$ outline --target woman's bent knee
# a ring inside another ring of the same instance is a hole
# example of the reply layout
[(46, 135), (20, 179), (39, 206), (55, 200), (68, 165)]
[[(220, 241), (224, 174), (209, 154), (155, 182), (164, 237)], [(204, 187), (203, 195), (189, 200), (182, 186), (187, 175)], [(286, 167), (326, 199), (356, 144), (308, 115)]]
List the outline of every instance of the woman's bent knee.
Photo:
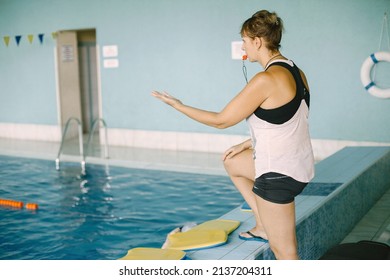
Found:
[(252, 154), (249, 150), (245, 150), (231, 158), (226, 158), (223, 163), (226, 171), (227, 171), (230, 176), (234, 176), (252, 178), (250, 179), (254, 180), (254, 163), (253, 159)]
[(234, 159), (225, 159), (223, 162), (224, 167), (226, 171), (230, 174), (231, 170), (232, 172), (234, 168)]

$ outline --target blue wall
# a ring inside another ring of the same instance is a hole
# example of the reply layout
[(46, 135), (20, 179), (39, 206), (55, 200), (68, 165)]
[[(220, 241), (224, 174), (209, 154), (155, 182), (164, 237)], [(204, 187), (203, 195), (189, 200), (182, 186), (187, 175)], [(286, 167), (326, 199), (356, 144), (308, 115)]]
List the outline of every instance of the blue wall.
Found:
[[(282, 52), (297, 63), (306, 72), (312, 91), (311, 128), (312, 138), (363, 141), (390, 142), (390, 100), (383, 100), (370, 96), (361, 85), (359, 74), (361, 65), (365, 58), (377, 50), (384, 13), (390, 13), (390, 0), (376, 0), (375, 5), (369, 0), (300, 0), (295, 1), (235, 0), (126, 0), (97, 1), (93, 0), (0, 0), (0, 122), (44, 124), (57, 125), (57, 103), (54, 68), (54, 48), (56, 44), (50, 33), (59, 30), (96, 28), (98, 45), (119, 45), (119, 68), (111, 69), (101, 68), (101, 77), (103, 117), (111, 128), (240, 134), (247, 134), (247, 126), (243, 123), (224, 131), (220, 131), (195, 123), (152, 98), (149, 93), (154, 89), (166, 90), (188, 104), (210, 110), (220, 110), (245, 85), (241, 69), (241, 61), (231, 60), (230, 42), (240, 40), (239, 31), (241, 23), (259, 9), (276, 10), (284, 21), (286, 30), (282, 44)], [(377, 76), (381, 81), (390, 81), (390, 66), (388, 62), (379, 69)], [(27, 40), (27, 34), (45, 33), (45, 39), (41, 45), (36, 37), (31, 45)], [(257, 64), (247, 65), (250, 77), (262, 68)], [(3, 42), (3, 36), (11, 36), (8, 48)], [(23, 35), (20, 45), (16, 46), (15, 35)]]

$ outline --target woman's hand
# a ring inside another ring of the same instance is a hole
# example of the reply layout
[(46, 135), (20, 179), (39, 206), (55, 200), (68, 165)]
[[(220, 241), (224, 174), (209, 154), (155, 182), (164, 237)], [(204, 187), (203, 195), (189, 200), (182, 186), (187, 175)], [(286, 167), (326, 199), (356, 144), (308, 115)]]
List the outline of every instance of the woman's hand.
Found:
[(222, 157), (222, 160), (225, 161), (226, 159), (230, 159), (234, 157), (236, 155), (247, 149), (250, 149), (252, 145), (251, 144), (251, 140), (249, 139), (239, 144), (235, 145), (231, 147), (225, 151)]
[(238, 154), (244, 150), (243, 146), (242, 144), (238, 144), (231, 147), (225, 151), (222, 157), (222, 160), (225, 161), (226, 159), (230, 159), (234, 157), (237, 153)]
[(153, 96), (167, 104), (173, 107), (178, 106), (176, 105), (180, 105), (183, 103), (178, 99), (170, 95), (166, 92), (164, 92), (152, 91), (152, 96)]

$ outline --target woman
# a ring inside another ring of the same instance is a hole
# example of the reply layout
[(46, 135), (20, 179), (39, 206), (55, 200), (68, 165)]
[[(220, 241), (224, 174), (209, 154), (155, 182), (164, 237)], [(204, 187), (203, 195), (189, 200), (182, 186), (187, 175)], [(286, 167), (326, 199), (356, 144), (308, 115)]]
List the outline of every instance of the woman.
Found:
[(221, 129), (233, 126), (246, 118), (250, 128), (251, 139), (230, 148), (224, 153), (223, 157), (225, 168), (233, 182), (253, 211), (256, 221), (255, 227), (247, 232), (240, 233), (240, 239), (268, 242), (277, 259), (298, 259), (295, 223), (295, 206), (294, 199), (314, 176), (314, 159), (310, 139), (308, 125), (309, 94), (308, 85), (304, 74), (294, 63), (283, 56), (279, 50), (283, 27), (282, 20), (274, 13), (263, 10), (256, 13), (242, 24), (241, 33), (243, 41), (243, 48), (250, 62), (259, 62), (265, 70), (255, 75), (238, 95), (231, 100), (221, 112), (210, 112), (185, 105), (179, 100), (165, 92), (152, 91), (152, 95), (189, 117), (203, 124)]

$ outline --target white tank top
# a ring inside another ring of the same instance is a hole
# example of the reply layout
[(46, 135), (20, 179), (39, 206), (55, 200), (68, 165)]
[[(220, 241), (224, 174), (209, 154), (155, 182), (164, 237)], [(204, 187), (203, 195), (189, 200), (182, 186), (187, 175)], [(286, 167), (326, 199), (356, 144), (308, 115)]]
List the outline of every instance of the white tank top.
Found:
[(292, 101), (278, 108), (269, 110), (258, 108), (247, 120), (250, 130), (254, 155), (256, 178), (268, 172), (277, 172), (291, 177), (300, 182), (309, 182), (314, 176), (314, 159), (310, 137), (308, 121), (310, 96), (303, 82), (298, 69), (292, 61), (280, 60), (275, 60), (265, 71), (272, 65), (279, 65), (289, 70), (294, 77), (297, 87), (296, 95)]

